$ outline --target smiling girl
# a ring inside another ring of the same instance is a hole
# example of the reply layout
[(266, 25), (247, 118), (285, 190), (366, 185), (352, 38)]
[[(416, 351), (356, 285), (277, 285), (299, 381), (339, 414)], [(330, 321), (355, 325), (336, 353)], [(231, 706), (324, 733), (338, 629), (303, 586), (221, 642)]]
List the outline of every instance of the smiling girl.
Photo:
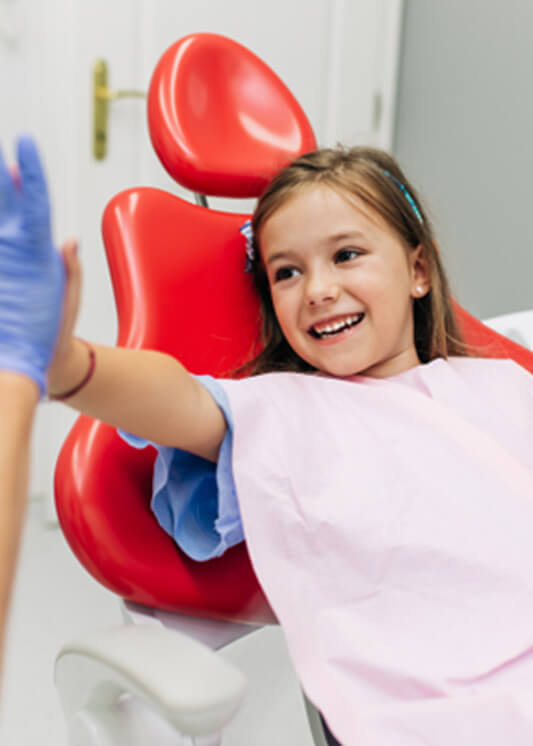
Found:
[(283, 628), (304, 691), (322, 713), (335, 738), (347, 746), (472, 746), (530, 745), (533, 741), (533, 541), (533, 378), (513, 361), (469, 357), (454, 320), (449, 289), (428, 218), (414, 189), (391, 157), (373, 148), (321, 150), (299, 158), (276, 177), (258, 203), (250, 225), (246, 227), (248, 263), (262, 304), (264, 350), (245, 367), (249, 377), (236, 380), (191, 376), (179, 362), (163, 353), (109, 348), (73, 338), (81, 274), (75, 254), (66, 254), (67, 294), (62, 332), (48, 376), (51, 396), (122, 429), (122, 436), (137, 448), (151, 442), (158, 450), (153, 508), (161, 524), (189, 556), (200, 561), (216, 557), (245, 537), (255, 571)]
[[(414, 191), (391, 156), (374, 148), (325, 149), (299, 158), (275, 178), (261, 198), (252, 218), (253, 244), (260, 243), (262, 260), (250, 263), (262, 302), (266, 348), (256, 362), (255, 372), (281, 368), (305, 371), (313, 367), (341, 377), (366, 370), (369, 375), (385, 377), (438, 357), (467, 354), (453, 316), (448, 284), (436, 247), (432, 228)], [(353, 317), (348, 323), (349, 328), (366, 319), (366, 338), (353, 361), (354, 345), (338, 345), (348, 334), (321, 328), (320, 323), (339, 324), (347, 313)], [(330, 356), (314, 359), (330, 338), (335, 349)], [(338, 366), (333, 363), (334, 354), (345, 358)]]

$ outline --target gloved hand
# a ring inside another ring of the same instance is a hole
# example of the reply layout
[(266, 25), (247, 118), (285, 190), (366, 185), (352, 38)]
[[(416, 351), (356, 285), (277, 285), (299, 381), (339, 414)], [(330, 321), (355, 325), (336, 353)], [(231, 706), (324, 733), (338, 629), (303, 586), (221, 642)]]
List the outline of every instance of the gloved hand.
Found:
[(49, 204), (46, 182), (36, 145), (30, 137), (24, 136), (18, 139), (17, 149), (20, 183), (10, 173), (0, 151), (0, 370), (14, 371), (27, 375), (36, 381), (42, 394), (46, 389), (46, 371), (52, 356), (60, 324), (65, 283), (65, 272), (62, 256), (52, 243)]

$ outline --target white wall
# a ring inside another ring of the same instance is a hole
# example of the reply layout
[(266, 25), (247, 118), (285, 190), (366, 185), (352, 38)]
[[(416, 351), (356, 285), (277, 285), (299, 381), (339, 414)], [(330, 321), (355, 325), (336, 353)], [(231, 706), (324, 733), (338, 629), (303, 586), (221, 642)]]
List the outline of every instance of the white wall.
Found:
[(394, 151), (429, 202), (436, 220), (443, 255), (449, 266), (456, 297), (474, 314), (484, 317), (533, 308), (533, 224), (531, 218), (531, 205), (533, 161), (533, 97), (531, 93), (531, 71), (533, 67), (533, 3), (526, 0), (491, 2), (484, 0), (448, 0), (441, 2), (422, 0), (407, 0), (405, 4), (404, 40), (401, 61)]

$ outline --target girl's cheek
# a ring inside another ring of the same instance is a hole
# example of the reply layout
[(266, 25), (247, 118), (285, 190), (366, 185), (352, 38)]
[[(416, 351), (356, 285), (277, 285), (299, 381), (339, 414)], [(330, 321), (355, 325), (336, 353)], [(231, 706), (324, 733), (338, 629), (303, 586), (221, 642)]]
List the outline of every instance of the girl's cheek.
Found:
[(289, 318), (289, 314), (287, 308), (282, 305), (278, 304), (279, 305), (274, 305), (274, 310), (279, 323), (282, 328), (284, 328), (290, 323)]
[(297, 309), (295, 309), (294, 305), (287, 296), (283, 295), (275, 300), (273, 296), (273, 307), (280, 326), (285, 334), (289, 332), (294, 323), (294, 320)]
[(284, 310), (283, 303), (278, 294), (275, 290), (271, 292), (272, 303), (275, 314), (279, 321), (283, 316)]

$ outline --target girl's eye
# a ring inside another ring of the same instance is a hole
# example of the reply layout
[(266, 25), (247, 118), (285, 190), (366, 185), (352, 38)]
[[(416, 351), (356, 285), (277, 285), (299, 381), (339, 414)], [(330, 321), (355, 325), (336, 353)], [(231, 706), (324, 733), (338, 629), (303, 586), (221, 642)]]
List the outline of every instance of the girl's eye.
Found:
[(292, 278), (298, 271), (295, 267), (281, 267), (275, 271), (274, 276), (274, 282), (278, 282)]
[(355, 258), (361, 255), (363, 253), (359, 250), (355, 249), (342, 249), (338, 251), (335, 257), (335, 262), (345, 262)]

